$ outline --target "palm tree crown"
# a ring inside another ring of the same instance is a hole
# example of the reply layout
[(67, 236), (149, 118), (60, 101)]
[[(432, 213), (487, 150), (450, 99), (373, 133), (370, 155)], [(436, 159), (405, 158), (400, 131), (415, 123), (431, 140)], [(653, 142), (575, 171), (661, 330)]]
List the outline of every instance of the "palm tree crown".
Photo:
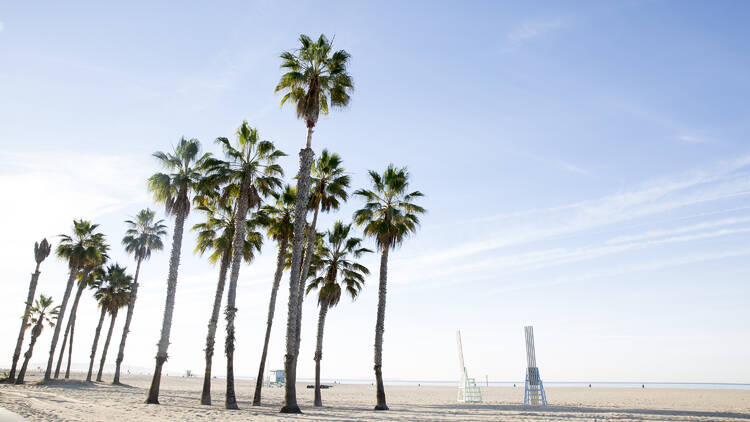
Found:
[(126, 220), (127, 229), (125, 235), (121, 241), (127, 253), (133, 254), (136, 260), (149, 260), (152, 250), (161, 250), (164, 246), (161, 238), (167, 235), (167, 228), (162, 219), (155, 220), (155, 211), (146, 208), (142, 210), (135, 216), (133, 220)]
[(126, 268), (122, 267), (117, 264), (111, 264), (105, 270), (98, 273), (99, 277), (94, 283), (95, 291), (94, 296), (97, 300), (98, 304), (106, 309), (109, 314), (129, 303), (129, 297), (133, 282), (133, 277), (126, 273)]
[(43, 327), (45, 321), (50, 327), (54, 327), (57, 321), (60, 306), (49, 309), (52, 305), (53, 302), (51, 297), (47, 297), (41, 294), (40, 297), (35, 301), (33, 305), (28, 311), (27, 316), (29, 320), (27, 324), (27, 328), (39, 324), (39, 327)]
[(58, 257), (68, 260), (70, 269), (77, 269), (102, 259), (102, 252), (106, 253), (107, 246), (104, 242), (104, 234), (95, 232), (99, 225), (82, 219), (80, 220), (74, 220), (72, 235), (63, 234), (59, 235), (61, 239), (56, 249), (56, 253)]
[(310, 281), (307, 290), (308, 295), (314, 288), (319, 290), (318, 300), (320, 304), (330, 307), (336, 306), (340, 300), (343, 286), (354, 300), (360, 291), (369, 272), (367, 268), (353, 260), (359, 258), (365, 253), (373, 252), (366, 248), (361, 247), (362, 239), (349, 236), (352, 224), (346, 225), (340, 221), (336, 221), (332, 229), (327, 232), (324, 236), (325, 241), (318, 245), (313, 268), (318, 275)]
[(287, 240), (291, 239), (293, 232), (293, 228), (294, 212), (297, 194), (296, 188), (287, 184), (279, 192), (275, 192), (271, 194), (275, 201), (272, 203), (264, 205), (258, 220), (266, 229), (269, 237), (280, 243), (285, 239)]
[(308, 128), (315, 127), (321, 110), (325, 114), (329, 114), (329, 107), (344, 107), (348, 105), (353, 84), (351, 76), (347, 72), (347, 67), (350, 56), (345, 50), (332, 51), (332, 43), (322, 33), (316, 42), (304, 34), (299, 37), (301, 47), (294, 52), (283, 52), (280, 56), (282, 60), (281, 68), (286, 71), (275, 88), (275, 92), (285, 92), (281, 101), (282, 106), (288, 101), (296, 106), (297, 117), (304, 120)]
[(363, 198), (366, 202), (363, 208), (355, 212), (354, 221), (357, 225), (364, 226), (364, 234), (375, 238), (377, 244), (380, 249), (393, 248), (402, 243), (405, 238), (416, 231), (419, 225), (419, 214), (424, 214), (426, 210), (412, 201), (424, 195), (418, 191), (407, 193), (409, 185), (409, 174), (406, 168), (398, 168), (390, 164), (382, 175), (374, 171), (368, 171), (374, 190), (358, 189), (354, 194)]
[(175, 147), (173, 153), (166, 153), (159, 151), (153, 154), (169, 173), (157, 173), (148, 178), (148, 188), (153, 194), (156, 202), (164, 203), (167, 214), (176, 215), (183, 213), (187, 215), (190, 210), (190, 195), (197, 187), (201, 179), (203, 164), (211, 154), (207, 153), (200, 157), (200, 142), (196, 139), (187, 139), (183, 137)]
[(350, 182), (350, 177), (344, 173), (341, 157), (335, 153), (329, 153), (327, 149), (323, 149), (320, 157), (314, 162), (312, 169), (312, 184), (310, 200), (310, 208), (314, 209), (319, 206), (321, 211), (328, 212), (332, 209), (335, 210), (339, 208), (340, 201), (345, 202), (348, 198), (348, 194), (346, 190), (349, 186)]

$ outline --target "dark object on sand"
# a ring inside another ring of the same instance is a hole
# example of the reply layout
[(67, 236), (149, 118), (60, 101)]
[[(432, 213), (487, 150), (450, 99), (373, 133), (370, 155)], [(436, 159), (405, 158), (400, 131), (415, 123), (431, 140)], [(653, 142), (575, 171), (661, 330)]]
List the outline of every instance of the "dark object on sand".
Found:
[[(321, 385), (320, 388), (323, 389), (328, 389), (332, 387), (329, 385)], [(307, 388), (309, 389), (313, 389), (316, 387), (313, 385), (307, 385), (306, 389)]]

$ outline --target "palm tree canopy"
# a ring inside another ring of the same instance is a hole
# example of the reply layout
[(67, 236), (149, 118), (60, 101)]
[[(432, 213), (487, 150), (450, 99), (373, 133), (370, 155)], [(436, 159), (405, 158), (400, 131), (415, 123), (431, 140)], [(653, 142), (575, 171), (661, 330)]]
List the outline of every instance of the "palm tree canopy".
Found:
[(320, 111), (327, 115), (330, 107), (343, 108), (349, 104), (353, 83), (351, 76), (347, 73), (347, 67), (350, 56), (345, 50), (333, 51), (332, 44), (322, 33), (316, 42), (306, 35), (302, 34), (299, 38), (301, 46), (298, 50), (283, 52), (280, 56), (282, 60), (281, 68), (285, 71), (275, 89), (275, 93), (284, 92), (281, 102), (281, 107), (288, 101), (296, 106), (297, 118), (304, 119), (308, 128), (314, 127), (317, 123)]
[(322, 211), (327, 212), (332, 209), (337, 210), (340, 205), (340, 201), (345, 202), (348, 198), (348, 194), (346, 190), (349, 186), (350, 182), (350, 177), (346, 175), (342, 163), (341, 157), (335, 153), (329, 153), (327, 149), (323, 149), (320, 157), (313, 164), (311, 182), (310, 208), (314, 209), (319, 206)]
[(38, 323), (40, 320), (43, 327), (45, 321), (50, 327), (54, 327), (56, 323), (60, 307), (59, 305), (51, 309), (49, 309), (52, 305), (53, 301), (51, 297), (47, 297), (41, 294), (40, 296), (29, 309), (26, 315), (29, 319), (26, 326), (27, 328)]
[(187, 139), (182, 137), (171, 153), (155, 152), (153, 155), (167, 171), (167, 173), (157, 173), (148, 178), (148, 188), (153, 193), (155, 201), (159, 203), (164, 203), (167, 214), (176, 215), (182, 212), (189, 215), (190, 207), (190, 195), (197, 187), (202, 175), (203, 165), (211, 153), (207, 153), (199, 157), (200, 151), (200, 142), (196, 139)]
[(41, 242), (35, 242), (34, 250), (35, 260), (38, 265), (45, 260), (49, 254), (51, 250), (51, 245), (45, 237)]
[[(238, 190), (245, 177), (251, 177), (248, 209), (259, 207), (264, 197), (268, 196), (282, 185), (283, 168), (276, 161), (287, 154), (278, 150), (272, 142), (260, 139), (257, 129), (250, 127), (247, 121), (244, 121), (236, 133), (236, 141), (233, 145), (227, 138), (220, 137), (215, 140), (221, 145), (225, 156), (225, 160), (210, 158), (206, 160), (205, 166), (209, 173), (203, 181), (204, 191), (207, 186), (237, 185), (234, 189)], [(233, 193), (231, 189), (225, 192)]]
[[(234, 237), (236, 206), (238, 191), (231, 195), (222, 195), (216, 190), (211, 193), (205, 192), (195, 198), (195, 202), (199, 204), (197, 208), (205, 213), (206, 221), (193, 225), (192, 230), (197, 232), (197, 241), (195, 252), (202, 255), (210, 250), (209, 261), (213, 264), (217, 263), (225, 252), (231, 254), (232, 242)], [(254, 214), (253, 218), (247, 219), (246, 224), (246, 236), (243, 251), (243, 258), (248, 264), (255, 258), (256, 252), (260, 252), (263, 242), (263, 235), (256, 230), (263, 218), (263, 211)]]
[(147, 208), (142, 210), (131, 220), (125, 220), (127, 228), (122, 243), (128, 253), (133, 254), (136, 260), (149, 260), (152, 251), (164, 249), (162, 238), (167, 235), (167, 227), (162, 219), (155, 220), (155, 211)]
[(273, 192), (271, 195), (275, 200), (271, 203), (264, 205), (257, 221), (266, 229), (269, 237), (280, 243), (285, 239), (288, 240), (292, 238), (293, 232), (294, 213), (296, 201), (297, 193), (296, 187), (287, 184), (278, 192)]
[(133, 283), (133, 277), (126, 273), (126, 267), (122, 267), (117, 264), (111, 264), (103, 271), (99, 273), (99, 278), (95, 280), (94, 284), (95, 290), (94, 296), (97, 300), (99, 306), (103, 307), (110, 313), (128, 304)]
[(373, 237), (381, 250), (387, 248), (394, 248), (402, 243), (405, 238), (416, 231), (420, 223), (419, 215), (427, 212), (424, 208), (414, 203), (414, 200), (424, 196), (420, 191), (414, 191), (407, 193), (409, 186), (409, 174), (406, 168), (397, 168), (391, 163), (382, 175), (374, 171), (368, 171), (373, 186), (372, 190), (362, 189), (358, 190), (353, 194), (365, 199), (365, 206), (354, 213), (354, 223), (364, 227), (364, 235)]
[(89, 265), (94, 265), (98, 262), (107, 260), (106, 252), (109, 248), (106, 244), (104, 234), (96, 232), (98, 225), (82, 219), (80, 220), (74, 220), (72, 236), (64, 234), (58, 235), (61, 239), (56, 249), (56, 253), (58, 257), (68, 260), (69, 268), (76, 269)]
[(369, 274), (369, 269), (355, 261), (364, 254), (372, 251), (366, 248), (361, 247), (362, 239), (350, 236), (351, 224), (347, 225), (337, 220), (332, 228), (324, 236), (325, 241), (318, 245), (316, 262), (312, 267), (318, 275), (313, 278), (308, 285), (307, 293), (318, 288), (318, 298), (319, 304), (325, 304), (330, 307), (337, 305), (340, 299), (343, 287), (350, 295), (353, 300), (357, 297), (365, 281), (365, 276)]

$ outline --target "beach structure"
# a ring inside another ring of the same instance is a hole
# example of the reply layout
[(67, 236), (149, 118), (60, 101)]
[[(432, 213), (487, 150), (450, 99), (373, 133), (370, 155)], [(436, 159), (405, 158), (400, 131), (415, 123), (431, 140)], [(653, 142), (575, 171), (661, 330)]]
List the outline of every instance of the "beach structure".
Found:
[(538, 405), (546, 406), (547, 404), (545, 391), (543, 385), (536, 362), (534, 341), (533, 326), (525, 326), (524, 328), (526, 345), (527, 367), (525, 380), (524, 401), (524, 405), (540, 406)]
[(464, 361), (460, 331), (457, 331), (456, 336), (459, 361), (459, 366), (461, 377), (459, 384), (457, 401), (461, 403), (482, 403), (481, 389), (478, 387), (474, 378), (469, 378)]
[(269, 371), (267, 380), (265, 384), (270, 387), (280, 387), (284, 386), (285, 380), (285, 372), (282, 368), (281, 370), (271, 370)]

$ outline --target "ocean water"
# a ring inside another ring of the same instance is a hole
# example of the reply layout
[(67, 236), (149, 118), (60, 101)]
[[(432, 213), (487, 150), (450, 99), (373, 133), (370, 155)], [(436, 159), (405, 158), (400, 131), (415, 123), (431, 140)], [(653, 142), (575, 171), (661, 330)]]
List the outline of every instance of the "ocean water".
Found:
[[(750, 384), (736, 383), (683, 383), (661, 382), (544, 382), (545, 387), (582, 387), (601, 388), (646, 388), (677, 389), (721, 389), (750, 390)], [(417, 385), (432, 386), (456, 386), (458, 382), (452, 381), (398, 380), (384, 380), (385, 385), (394, 385), (413, 386)], [(491, 386), (489, 387), (513, 387), (514, 385), (518, 388), (523, 389), (524, 385), (524, 381), (509, 381), (495, 382), (491, 381), (487, 384), (482, 380), (476, 380), (479, 387)], [(375, 380), (355, 379), (322, 379), (321, 382), (325, 384), (341, 383), (344, 384), (372, 384)], [(315, 379), (298, 379), (299, 382), (306, 382), (313, 383)]]

